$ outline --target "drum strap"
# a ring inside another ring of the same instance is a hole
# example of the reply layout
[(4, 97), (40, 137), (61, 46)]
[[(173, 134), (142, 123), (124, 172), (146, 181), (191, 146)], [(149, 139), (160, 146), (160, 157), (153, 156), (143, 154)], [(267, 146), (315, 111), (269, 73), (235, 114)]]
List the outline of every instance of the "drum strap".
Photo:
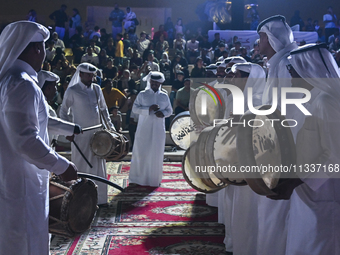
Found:
[[(97, 92), (95, 88), (95, 85), (93, 88), (96, 95), (98, 107), (100, 116), (99, 115), (100, 119), (102, 125), (103, 124), (106, 129), (111, 130), (110, 126), (108, 125), (107, 121), (104, 116), (100, 108), (99, 101), (98, 93)], [(104, 120), (104, 124), (103, 122)]]

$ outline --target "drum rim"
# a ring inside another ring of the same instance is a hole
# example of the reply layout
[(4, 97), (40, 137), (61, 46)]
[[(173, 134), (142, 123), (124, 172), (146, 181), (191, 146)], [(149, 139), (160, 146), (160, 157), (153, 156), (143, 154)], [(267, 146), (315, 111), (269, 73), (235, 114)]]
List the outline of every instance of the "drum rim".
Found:
[(172, 121), (169, 127), (170, 139), (171, 137), (172, 142), (179, 148), (185, 150), (189, 148), (187, 148), (181, 147), (181, 146), (177, 144), (173, 137), (173, 133), (171, 131), (172, 127), (176, 120), (180, 119), (178, 118), (188, 117), (192, 120), (190, 114), (190, 112), (188, 111), (184, 111), (186, 112), (182, 112), (176, 115)]
[[(278, 137), (280, 149), (281, 157), (281, 164), (283, 165), (296, 164), (296, 148), (292, 133), (291, 134), (290, 128), (286, 128), (281, 126), (274, 122), (274, 128)], [(242, 155), (241, 153), (242, 151), (244, 156), (239, 158), (240, 165), (245, 166), (257, 165), (256, 164), (253, 148), (253, 128), (249, 127), (238, 126), (238, 135), (244, 137), (243, 141), (246, 141), (241, 143), (241, 139), (237, 139), (237, 145), (238, 155)], [(261, 176), (260, 173), (247, 173), (244, 178), (250, 187), (253, 191), (260, 195), (276, 195), (276, 193), (266, 185)], [(277, 108), (272, 114), (266, 115), (267, 118), (272, 119), (278, 119), (281, 121), (286, 119), (281, 114)], [(257, 114), (250, 113), (249, 111), (243, 115), (240, 121), (241, 123), (244, 119), (247, 123), (248, 120), (256, 118)], [(256, 108), (260, 110), (266, 110), (271, 108), (271, 105), (262, 105)], [(286, 179), (280, 177), (279, 181)], [(251, 178), (247, 178), (248, 175), (251, 175)], [(249, 155), (246, 158), (244, 155)], [(249, 153), (244, 153), (246, 151)]]
[[(206, 151), (208, 165), (216, 165), (216, 162), (214, 156), (214, 150), (215, 140), (217, 136), (217, 134), (220, 130), (223, 127), (227, 127), (232, 133), (232, 128), (229, 127), (228, 124), (221, 124), (223, 125), (218, 125), (216, 126), (210, 131), (209, 136), (207, 139), (206, 147), (208, 148)], [(247, 181), (243, 180), (239, 182), (235, 181), (231, 181), (230, 179), (226, 178), (221, 174), (217, 172), (214, 175), (223, 182), (233, 185), (238, 186), (243, 186), (247, 185)], [(235, 126), (234, 132), (236, 133), (236, 137), (235, 138), (237, 142), (237, 131)], [(237, 150), (237, 154), (239, 153)], [(228, 118), (231, 119), (233, 118)]]
[[(190, 151), (190, 147), (191, 148), (197, 145), (195, 143), (191, 145), (185, 152), (182, 159), (182, 174), (187, 183), (194, 189), (200, 192), (208, 194), (209, 193), (214, 193), (218, 191), (219, 190), (209, 190), (201, 188), (193, 184), (193, 183), (189, 178), (186, 173), (185, 168), (185, 164), (187, 156), (187, 155)], [(207, 188), (211, 188), (209, 187), (207, 186)], [(202, 183), (205, 185), (203, 182)]]
[[(189, 103), (189, 105), (190, 115), (193, 121), (196, 125), (209, 126), (213, 125), (210, 123), (205, 123), (201, 121), (196, 113), (195, 108), (195, 101), (197, 100), (190, 100)], [(219, 118), (217, 119), (223, 119), (225, 114), (226, 108), (226, 104), (224, 100), (222, 100), (222, 105), (220, 110), (219, 108)], [(200, 91), (200, 87), (201, 88), (205, 86), (199, 86), (199, 87), (192, 91), (191, 90), (192, 97), (190, 94), (190, 99), (194, 98), (196, 99), (197, 95)], [(216, 90), (217, 94), (222, 98), (223, 98), (221, 93), (217, 88)], [(211, 89), (207, 88), (205, 89), (209, 89), (209, 90)]]

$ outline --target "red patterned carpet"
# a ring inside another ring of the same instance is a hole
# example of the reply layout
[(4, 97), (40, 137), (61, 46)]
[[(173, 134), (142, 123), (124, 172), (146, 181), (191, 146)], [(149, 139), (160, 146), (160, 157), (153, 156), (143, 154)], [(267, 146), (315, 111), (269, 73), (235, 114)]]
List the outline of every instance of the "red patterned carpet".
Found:
[(226, 254), (223, 243), (225, 226), (217, 223), (217, 209), (206, 205), (205, 200), (205, 194), (193, 190), (185, 181), (181, 173), (181, 165), (172, 163), (164, 164), (163, 173), (163, 180), (161, 186), (157, 188), (138, 186), (132, 188), (128, 187), (128, 174), (130, 163), (124, 162), (120, 163), (108, 163), (108, 179), (127, 189), (123, 193), (109, 186), (109, 207), (99, 209), (90, 230), (74, 240), (56, 236), (51, 241), (51, 255), (102, 255), (106, 254), (113, 255), (123, 254), (127, 255), (152, 254), (150, 255), (171, 254), (214, 255)]

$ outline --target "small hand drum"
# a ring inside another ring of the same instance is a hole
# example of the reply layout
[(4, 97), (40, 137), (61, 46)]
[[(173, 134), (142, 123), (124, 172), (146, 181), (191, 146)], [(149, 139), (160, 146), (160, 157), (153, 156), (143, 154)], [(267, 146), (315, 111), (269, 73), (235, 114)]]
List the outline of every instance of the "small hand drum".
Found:
[(89, 229), (97, 209), (97, 187), (94, 182), (88, 179), (82, 178), (74, 181), (66, 182), (61, 181), (56, 175), (50, 179), (49, 194), (50, 200), (49, 223), (49, 232), (52, 234), (59, 235), (65, 237), (72, 238), (83, 233)]
[[(244, 128), (242, 125), (238, 127), (238, 134), (237, 145), (238, 157), (240, 164), (245, 167), (264, 166), (271, 166), (277, 168), (283, 166), (292, 166), (296, 164), (296, 152), (295, 145), (291, 131), (289, 127), (285, 127), (281, 124), (285, 119), (277, 109), (274, 113), (267, 115), (257, 115), (253, 114), (248, 111), (241, 119), (240, 122), (251, 123), (251, 126), (246, 125)], [(292, 173), (286, 173), (282, 171), (273, 171), (275, 170), (262, 173), (257, 171), (253, 172), (247, 172), (244, 174), (244, 178), (253, 191), (261, 195), (275, 195), (276, 193), (272, 191), (280, 182), (286, 180), (288, 176), (292, 178)], [(264, 105), (256, 108), (260, 110), (267, 110), (272, 106)], [(261, 126), (262, 122), (265, 125)], [(257, 127), (250, 127), (252, 126), (259, 126)]]
[(106, 161), (119, 161), (127, 155), (129, 151), (129, 140), (123, 135), (115, 131), (109, 130), (102, 130), (97, 132), (91, 137), (90, 145), (91, 149), (96, 156), (106, 159)]

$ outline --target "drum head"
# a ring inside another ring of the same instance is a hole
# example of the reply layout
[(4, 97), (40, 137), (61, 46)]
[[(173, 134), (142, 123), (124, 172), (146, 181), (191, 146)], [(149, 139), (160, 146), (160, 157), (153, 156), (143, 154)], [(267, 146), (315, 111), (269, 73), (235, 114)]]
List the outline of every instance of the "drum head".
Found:
[[(190, 97), (189, 107), (190, 111), (190, 115), (193, 121), (196, 125), (211, 126), (214, 124), (214, 119), (223, 119), (225, 114), (226, 106), (221, 94), (219, 90), (212, 91), (208, 88), (203, 86), (198, 88), (191, 92)], [(206, 107), (203, 106), (206, 105)]]
[(70, 187), (73, 192), (73, 194), (70, 193), (65, 196), (63, 203), (65, 206), (62, 208), (68, 208), (62, 212), (61, 218), (68, 221), (68, 225), (71, 231), (78, 234), (83, 232), (89, 229), (95, 214), (97, 207), (97, 188), (93, 181), (83, 178), (81, 182), (78, 182)]
[(217, 189), (211, 185), (207, 185), (203, 182), (201, 177), (201, 173), (198, 173), (195, 168), (196, 166), (196, 153), (194, 153), (196, 148), (196, 143), (193, 143), (187, 150), (184, 155), (182, 162), (182, 172), (185, 179), (190, 186), (196, 190), (201, 192), (208, 193), (213, 193), (224, 187)]
[[(206, 161), (207, 165), (211, 165), (216, 166), (216, 168), (220, 170), (215, 172), (215, 176), (223, 182), (235, 185), (247, 185), (246, 181), (242, 177), (239, 172), (240, 166), (238, 160), (237, 148), (236, 144), (237, 136), (237, 127), (230, 127), (226, 124), (222, 125), (217, 125), (210, 131), (209, 136), (206, 143)], [(233, 171), (237, 172), (234, 175)]]
[(103, 131), (97, 131), (93, 136), (91, 139), (90, 144), (91, 144), (91, 148), (94, 154), (100, 157), (105, 157), (110, 154), (113, 149), (115, 148), (117, 143), (118, 143), (116, 139), (119, 139), (118, 135), (112, 134), (107, 131), (101, 130)]
[[(277, 167), (295, 165), (296, 161), (296, 156), (295, 145), (291, 131), (289, 127), (285, 127), (281, 125), (282, 121), (286, 119), (281, 114), (279, 110), (276, 110), (275, 112), (267, 116), (257, 115), (247, 112), (242, 118), (240, 122), (245, 121), (245, 123), (249, 123), (253, 126), (259, 126), (257, 127), (251, 127), (247, 125), (244, 128), (241, 124), (238, 128), (237, 150), (239, 157), (239, 161), (241, 165), (250, 167), (255, 166), (268, 166)], [(243, 175), (249, 186), (257, 193), (261, 195), (271, 195), (276, 194), (271, 190), (276, 187), (279, 182), (287, 177), (283, 171), (271, 170), (262, 173), (258, 171), (252, 172), (247, 172)], [(261, 110), (269, 109), (271, 106), (265, 105), (258, 108)], [(270, 121), (274, 119), (278, 121)]]
[(179, 147), (180, 149), (187, 150), (189, 147), (192, 141), (196, 141), (198, 136), (195, 126), (192, 120), (191, 119), (189, 111), (185, 111), (175, 116), (173, 120), (170, 125), (170, 136), (175, 145)]

